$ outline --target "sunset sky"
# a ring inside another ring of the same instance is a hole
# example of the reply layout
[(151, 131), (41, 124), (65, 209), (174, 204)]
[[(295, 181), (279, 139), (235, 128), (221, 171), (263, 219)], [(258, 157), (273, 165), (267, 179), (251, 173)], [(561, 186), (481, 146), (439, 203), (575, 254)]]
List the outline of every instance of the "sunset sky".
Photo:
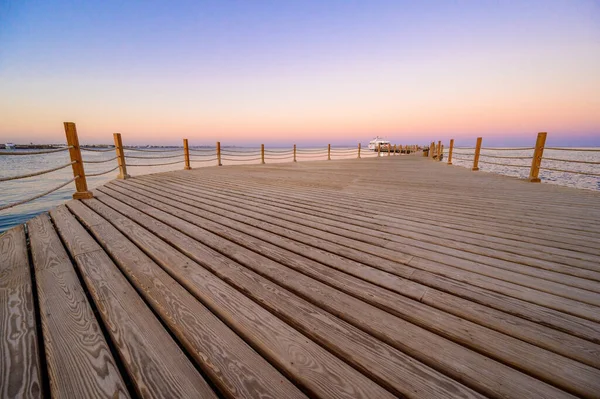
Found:
[(377, 134), (399, 143), (426, 143), (434, 139), (456, 138), (458, 144), (472, 142), (474, 137), (483, 136), (487, 144), (533, 144), (537, 131), (548, 131), (548, 143), (566, 145), (600, 145), (600, 2), (591, 0), (489, 1), (354, 1), (350, 0), (292, 1), (54, 1), (0, 0), (0, 142), (64, 142), (63, 121), (76, 121), (81, 143), (111, 142), (112, 132), (122, 132), (125, 144), (177, 144), (186, 136), (194, 145), (219, 141), (230, 144), (341, 143), (367, 142)]

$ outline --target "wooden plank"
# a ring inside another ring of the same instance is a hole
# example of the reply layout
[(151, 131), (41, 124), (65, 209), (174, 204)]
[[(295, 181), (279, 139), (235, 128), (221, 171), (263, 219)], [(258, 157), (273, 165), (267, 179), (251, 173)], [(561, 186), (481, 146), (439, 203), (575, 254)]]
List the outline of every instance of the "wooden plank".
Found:
[[(561, 330), (595, 342), (600, 342), (600, 325), (589, 321), (561, 313), (552, 309), (545, 308), (513, 298), (507, 297), (434, 274), (416, 269), (378, 257), (374, 257), (349, 247), (342, 247), (316, 237), (277, 227), (268, 226), (266, 230), (295, 241), (300, 241), (314, 248), (322, 248), (327, 251), (412, 280), (467, 298), (503, 311), (507, 311), (545, 325), (550, 325)], [(249, 223), (264, 228), (262, 222), (253, 221)], [(185, 194), (180, 194), (181, 201), (185, 202)], [(198, 209), (203, 208), (197, 204)]]
[(20, 225), (0, 235), (0, 383), (0, 398), (42, 398), (42, 388), (38, 341), (35, 318), (34, 301), (32, 294), (32, 284), (24, 225)]
[(112, 355), (68, 256), (46, 214), (43, 214), (27, 222), (36, 280), (49, 381), (52, 397), (61, 398), (127, 398), (129, 395)]
[[(597, 306), (592, 305), (538, 290), (536, 285), (534, 280), (529, 280), (529, 284), (525, 286), (517, 284), (509, 279), (507, 272), (497, 271), (488, 271), (492, 276), (475, 272), (472, 268), (484, 269), (484, 266), (472, 263), (471, 267), (461, 263), (460, 267), (413, 256), (407, 263), (410, 266), (476, 285), (568, 313), (594, 321), (600, 321), (600, 312)], [(313, 227), (301, 221), (296, 223), (269, 217), (268, 222), (264, 221), (264, 217), (253, 211), (246, 211), (240, 208), (225, 205), (208, 200), (203, 201), (220, 208), (230, 210), (236, 213), (236, 219), (262, 228), (281, 235), (289, 235), (288, 231), (294, 231), (294, 237), (298, 238), (302, 234), (310, 235), (321, 241), (327, 240), (341, 248), (344, 247), (344, 252), (358, 252), (357, 256), (369, 254), (395, 262), (399, 261), (398, 249), (394, 250), (352, 239), (352, 235), (341, 232), (337, 229), (322, 227)], [(555, 284), (554, 288), (560, 290), (562, 294), (573, 296), (576, 289)], [(581, 292), (576, 292), (591, 302), (595, 302), (600, 295), (585, 291)], [(547, 286), (551, 283), (540, 279), (537, 285)], [(397, 264), (392, 272), (396, 273), (402, 266)], [(402, 251), (416, 252), (405, 246)], [(524, 276), (515, 282), (520, 282), (527, 276)], [(404, 274), (398, 274), (403, 277), (411, 277)], [(504, 279), (494, 277), (503, 277)]]
[[(136, 208), (143, 207), (144, 212), (183, 232), (209, 247), (222, 249), (226, 248), (229, 256), (258, 273), (266, 275), (272, 280), (293, 291), (304, 299), (322, 308), (391, 345), (432, 366), (460, 381), (487, 395), (498, 394), (503, 391), (507, 393), (502, 381), (509, 380), (524, 390), (520, 393), (527, 397), (564, 394), (550, 386), (467, 349), (439, 336), (347, 295), (297, 273), (284, 268), (280, 265), (230, 242), (226, 242), (208, 231), (193, 225), (182, 219), (176, 219), (164, 212), (167, 207), (154, 204), (150, 207), (110, 190), (102, 188), (101, 192), (110, 192), (112, 196), (128, 204), (135, 204)], [(573, 384), (567, 379), (552, 382), (560, 384), (564, 388), (588, 395), (590, 391), (594, 392), (592, 375), (593, 371), (582, 365), (586, 375), (582, 377), (573, 372), (572, 376), (578, 379), (578, 384)], [(229, 272), (223, 268), (214, 268), (213, 272), (219, 274)], [(186, 220), (195, 219), (192, 215), (186, 213)], [(147, 198), (143, 198), (145, 203), (153, 202)], [(208, 224), (205, 219), (198, 224)], [(246, 282), (238, 287), (247, 287)], [(249, 290), (253, 295), (257, 290)], [(230, 276), (222, 278), (234, 279)], [(161, 233), (156, 229), (155, 234)], [(461, 363), (455, 360), (462, 359)]]
[[(416, 309), (408, 310), (416, 306), (402, 297), (395, 297), (379, 287), (384, 287), (418, 301), (427, 302), (435, 306), (437, 301), (450, 302), (453, 306), (442, 306), (446, 310), (450, 309), (457, 315), (509, 334), (583, 362), (594, 367), (600, 367), (600, 346), (563, 334), (557, 333), (542, 326), (533, 324), (467, 301), (447, 295), (433, 289), (357, 263), (353, 263), (329, 253), (322, 252), (315, 248), (295, 243), (278, 235), (269, 233), (257, 228), (253, 225), (237, 223), (233, 220), (236, 216), (229, 212), (211, 213), (192, 206), (197, 202), (184, 200), (184, 193), (169, 192), (177, 195), (178, 201), (169, 200), (166, 195), (160, 196), (156, 190), (140, 191), (129, 186), (132, 192), (141, 194), (145, 198), (151, 198), (187, 211), (206, 219), (195, 219), (202, 227), (230, 240), (262, 254), (282, 264), (293, 268), (384, 309), (394, 309), (401, 312), (406, 311), (401, 317), (411, 321), (420, 312)], [(510, 345), (501, 338), (488, 336), (482, 340), (480, 351), (492, 350), (495, 344), (500, 345), (496, 349), (502, 357), (506, 355), (512, 361), (513, 355), (505, 354), (504, 346)], [(436, 330), (439, 324), (446, 325), (453, 325), (452, 320), (445, 320), (443, 316), (435, 316), (419, 325)], [(338, 270), (352, 274), (379, 285), (372, 285), (337, 271)], [(465, 333), (459, 331), (455, 337), (460, 342)], [(473, 346), (477, 343), (471, 338), (464, 344)], [(176, 213), (190, 222), (189, 215), (184, 213)], [(518, 349), (521, 341), (515, 341), (514, 346)], [(337, 270), (332, 270), (322, 264), (330, 265)], [(532, 352), (522, 347), (522, 353)], [(237, 232), (247, 233), (250, 237), (238, 234)], [(260, 239), (260, 245), (256, 244), (256, 239)], [(542, 363), (549, 363), (546, 358)]]
[[(357, 368), (388, 388), (400, 395), (427, 397), (466, 397), (477, 396), (474, 392), (425, 366), (396, 350), (370, 337), (363, 332), (315, 307), (274, 286), (259, 276), (238, 266), (233, 262), (220, 254), (207, 248), (170, 227), (147, 216), (131, 207), (105, 196), (100, 195), (99, 199), (112, 207), (172, 244), (176, 244), (181, 251), (199, 263), (192, 263), (178, 252), (150, 234), (149, 239), (154, 238), (152, 242), (145, 242), (144, 248), (164, 267), (172, 274), (179, 276), (179, 281), (190, 289), (197, 287), (198, 293), (208, 295), (212, 290), (201, 289), (200, 283), (207, 284), (211, 287), (218, 287), (222, 284), (209, 273), (198, 274), (202, 269), (202, 265), (215, 270), (229, 271), (238, 278), (244, 278), (244, 292), (261, 295), (260, 303), (268, 303), (278, 308), (269, 308), (281, 316), (287, 314), (284, 320), (300, 329), (312, 339), (316, 340), (353, 364)], [(131, 222), (127, 223), (123, 216), (115, 217), (117, 227), (127, 232), (130, 237), (139, 237), (141, 231), (133, 235), (129, 228)], [(238, 325), (245, 316), (237, 314), (229, 315), (226, 309), (216, 310), (224, 320), (233, 319)], [(85, 202), (103, 215), (114, 214), (96, 201)], [(228, 296), (233, 300), (240, 295), (234, 290), (228, 292)], [(292, 370), (298, 379), (297, 372), (306, 373), (300, 370)], [(226, 281), (231, 281), (231, 277), (227, 277)]]
[(139, 395), (160, 398), (190, 397), (217, 398), (215, 394), (151, 311), (104, 251), (75, 219), (64, 205), (50, 212), (59, 233), (76, 262), (88, 289), (97, 306), (101, 316)]
[[(91, 232), (113, 258), (117, 264), (166, 324), (204, 371), (219, 388), (220, 392), (228, 397), (245, 398), (271, 397), (276, 398), (305, 398), (306, 396), (301, 392), (188, 292), (118, 230), (99, 215), (78, 201), (71, 201), (66, 205)], [(103, 210), (108, 220), (118, 224), (143, 247), (153, 246), (159, 251), (167, 245), (158, 242), (141, 229), (136, 229), (132, 222), (104, 206)], [(100, 203), (95, 207), (103, 207)]]

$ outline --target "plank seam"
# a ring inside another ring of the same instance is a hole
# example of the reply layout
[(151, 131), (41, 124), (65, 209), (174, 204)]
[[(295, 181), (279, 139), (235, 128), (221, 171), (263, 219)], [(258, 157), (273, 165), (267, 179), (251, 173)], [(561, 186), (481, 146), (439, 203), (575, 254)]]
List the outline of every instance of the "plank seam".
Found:
[(117, 349), (112, 341), (111, 337), (104, 323), (96, 304), (93, 299), (79, 269), (76, 265), (76, 262), (57, 228), (52, 217), (48, 217), (49, 221), (56, 232), (59, 240), (65, 249), (65, 251), (71, 263), (83, 292), (92, 310), (93, 314), (102, 333), (122, 379), (129, 394), (132, 399), (142, 399), (135, 388), (135, 385), (130, 377)]

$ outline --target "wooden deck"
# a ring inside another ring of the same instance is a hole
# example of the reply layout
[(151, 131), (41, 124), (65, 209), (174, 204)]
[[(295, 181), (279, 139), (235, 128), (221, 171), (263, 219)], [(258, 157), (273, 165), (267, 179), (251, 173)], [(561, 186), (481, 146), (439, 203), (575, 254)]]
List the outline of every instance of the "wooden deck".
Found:
[(0, 236), (0, 397), (129, 397), (202, 398), (219, 397), (284, 398), (498, 397), (525, 398), (600, 397), (600, 193), (524, 181), (450, 166), (412, 155), (368, 159), (204, 168), (116, 180), (95, 191), (95, 199), (72, 201)]

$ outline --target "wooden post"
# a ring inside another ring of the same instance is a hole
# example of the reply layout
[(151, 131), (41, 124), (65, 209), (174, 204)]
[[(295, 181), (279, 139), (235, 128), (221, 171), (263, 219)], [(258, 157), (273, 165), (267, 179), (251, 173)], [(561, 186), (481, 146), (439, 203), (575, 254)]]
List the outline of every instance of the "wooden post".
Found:
[(454, 141), (454, 139), (452, 139), (450, 140), (449, 149), (448, 161), (447, 163), (448, 165), (452, 165), (452, 156)]
[(380, 157), (381, 149), (381, 143), (378, 143), (378, 155), (376, 156)]
[(545, 144), (547, 133), (545, 132), (540, 132), (537, 137), (536, 144), (533, 156), (532, 163), (530, 171), (529, 180), (531, 182), (541, 182), (541, 179), (539, 179), (539, 173), (543, 156), (543, 152)]
[(93, 198), (93, 194), (88, 190), (80, 148), (75, 123), (71, 122), (64, 122), (64, 125), (67, 143), (70, 148), (69, 149), (70, 158), (72, 162), (72, 168), (75, 179), (76, 192), (73, 195), (73, 199), (86, 199)]
[(184, 154), (184, 158), (185, 162), (184, 170), (189, 170), (191, 169), (190, 162), (189, 154), (188, 139), (183, 139)]
[(362, 158), (361, 157), (360, 155), (361, 151), (361, 143), (358, 143), (358, 159)]
[(389, 142), (387, 145), (387, 155), (390, 156), (391, 152), (391, 145)]
[(440, 153), (438, 160), (438, 161), (442, 161), (444, 152), (444, 146), (442, 143)]
[(221, 159), (221, 152), (220, 143), (219, 140), (216, 144), (216, 153), (218, 162), (218, 166), (222, 166)]
[(264, 144), (261, 144), (261, 164), (265, 164), (264, 155)]
[(478, 165), (479, 158), (481, 147), (482, 142), (482, 138), (480, 137), (477, 138), (475, 153), (474, 156), (474, 160), (473, 164), (472, 171), (477, 171), (479, 170)]
[(331, 156), (330, 158), (331, 152), (331, 144), (328, 144), (328, 160), (331, 160)]
[(437, 152), (437, 160), (440, 161), (442, 156), (441, 148), (442, 150), (441, 141), (442, 140), (438, 141)]
[[(397, 155), (398, 153), (397, 149), (398, 151), (398, 148), (396, 144), (394, 146), (394, 155)], [(400, 144), (400, 150), (402, 146)]]
[(297, 162), (296, 157), (296, 144), (294, 144), (293, 149), (293, 162)]
[(120, 133), (114, 133), (113, 135), (118, 164), (119, 168), (119, 174), (116, 179), (126, 179), (130, 177), (127, 173), (124, 152), (121, 135)]
[(433, 155), (435, 147), (435, 143), (433, 142), (431, 142), (430, 146), (429, 155), (433, 160)]

